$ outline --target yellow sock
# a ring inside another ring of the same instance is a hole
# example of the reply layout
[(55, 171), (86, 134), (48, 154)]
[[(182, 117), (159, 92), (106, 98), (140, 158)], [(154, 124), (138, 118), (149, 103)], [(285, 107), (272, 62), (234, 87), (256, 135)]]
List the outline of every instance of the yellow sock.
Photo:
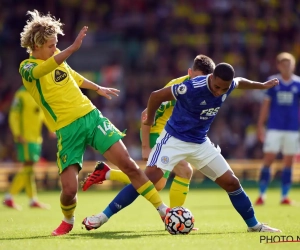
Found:
[(111, 169), (110, 171), (110, 175), (109, 180), (112, 180), (121, 182), (127, 184), (131, 183), (131, 182), (127, 175), (121, 171), (119, 170)]
[(65, 206), (61, 204), (62, 213), (63, 213), (66, 219), (71, 220), (74, 215), (74, 213), (77, 203), (74, 203), (74, 204), (66, 206)]
[(175, 176), (175, 178), (174, 178), (171, 186), (169, 195), (170, 201), (170, 206), (171, 208), (179, 206), (183, 206), (184, 203), (186, 199), (186, 196), (189, 190), (189, 186), (190, 180), (185, 178), (180, 178), (182, 177)]
[(25, 189), (27, 196), (31, 199), (37, 196), (37, 192), (36, 187), (35, 178), (33, 170), (33, 166), (25, 166), (26, 177), (25, 178)]
[(15, 195), (19, 193), (24, 187), (25, 186), (26, 172), (24, 168), (18, 173), (17, 173), (13, 179), (9, 192), (11, 195)]
[(157, 208), (163, 203), (159, 195), (152, 182), (150, 181), (148, 181), (139, 188), (137, 190), (138, 193), (143, 196), (149, 201), (152, 203), (155, 208)]

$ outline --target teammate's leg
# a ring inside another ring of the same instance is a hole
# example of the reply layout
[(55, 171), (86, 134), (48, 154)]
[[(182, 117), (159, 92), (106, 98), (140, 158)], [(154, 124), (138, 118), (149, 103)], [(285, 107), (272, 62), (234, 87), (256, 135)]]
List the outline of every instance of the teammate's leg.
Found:
[(284, 132), (283, 137), (283, 147), (282, 151), (284, 158), (283, 156), (283, 161), (284, 167), (282, 173), (281, 180), (282, 184), (281, 186), (282, 190), (281, 195), (281, 204), (285, 204), (289, 205), (293, 203), (291, 201), (288, 197), (288, 194), (292, 184), (292, 167), (294, 159), (295, 154), (298, 152), (299, 146), (299, 133), (297, 132)]
[(270, 169), (271, 165), (274, 161), (278, 152), (279, 152), (282, 144), (282, 133), (272, 130), (268, 130), (266, 133), (265, 141), (263, 147), (264, 156), (263, 161), (263, 166), (261, 169), (259, 179), (259, 196), (254, 204), (259, 205), (263, 205), (265, 201), (267, 188), (270, 182), (271, 177), (271, 173)]
[(263, 166), (260, 171), (259, 182), (259, 196), (255, 203), (257, 205), (263, 205), (265, 201), (266, 196), (266, 192), (269, 184), (270, 183), (271, 175), (270, 169), (271, 165), (275, 159), (276, 155), (275, 153), (265, 153), (263, 162), (264, 162)]
[(290, 190), (292, 183), (292, 167), (294, 156), (295, 155), (284, 155), (283, 161), (284, 165), (281, 178), (281, 204), (291, 205), (291, 202), (288, 197), (288, 194)]

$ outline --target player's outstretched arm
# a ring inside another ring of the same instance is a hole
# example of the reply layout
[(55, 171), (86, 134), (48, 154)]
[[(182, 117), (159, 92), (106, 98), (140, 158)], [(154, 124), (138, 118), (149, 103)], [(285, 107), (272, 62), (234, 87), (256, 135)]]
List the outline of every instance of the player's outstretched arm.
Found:
[(155, 117), (155, 114), (162, 102), (167, 101), (173, 100), (175, 99), (172, 93), (171, 86), (166, 88), (165, 88), (152, 92), (148, 100), (147, 109), (147, 116), (143, 123), (144, 125), (148, 125), (149, 126), (153, 125)]
[(279, 82), (277, 78), (272, 79), (265, 82), (257, 82), (249, 80), (245, 78), (239, 77), (233, 79), (237, 82), (237, 88), (240, 89), (268, 89), (273, 87), (279, 84)]
[(72, 54), (77, 50), (79, 49), (82, 43), (83, 38), (87, 35), (86, 34), (88, 27), (84, 26), (79, 33), (73, 44), (64, 50), (55, 55), (55, 56), (51, 57), (41, 64), (38, 65), (34, 67), (32, 71), (32, 75), (34, 79), (38, 79), (47, 74), (51, 72), (61, 64)]
[(58, 65), (59, 65), (64, 62), (67, 58), (81, 47), (82, 41), (85, 36), (86, 36), (86, 31), (87, 33), (88, 27), (86, 26), (84, 26), (80, 31), (78, 35), (74, 41), (72, 45), (71, 45), (67, 48), (54, 56), (54, 59)]
[(106, 97), (107, 99), (111, 99), (113, 95), (114, 96), (118, 96), (120, 90), (114, 88), (110, 88), (102, 87), (92, 82), (87, 79), (84, 79), (83, 83), (80, 86), (80, 88), (95, 90), (99, 96), (100, 95)]

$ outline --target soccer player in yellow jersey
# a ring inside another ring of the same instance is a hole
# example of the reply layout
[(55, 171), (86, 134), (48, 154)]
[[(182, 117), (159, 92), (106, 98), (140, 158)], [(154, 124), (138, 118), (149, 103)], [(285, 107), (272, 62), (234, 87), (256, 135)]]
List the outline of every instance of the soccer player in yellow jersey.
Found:
[(42, 139), (42, 126), (45, 121), (43, 112), (23, 85), (15, 94), (13, 103), (9, 112), (9, 125), (16, 144), (18, 162), (19, 161), (23, 163), (23, 167), (15, 176), (8, 192), (5, 196), (3, 204), (8, 207), (20, 210), (22, 207), (15, 203), (13, 199), (13, 196), (18, 194), (24, 187), (26, 192), (26, 193), (30, 200), (29, 207), (48, 208), (48, 205), (38, 202), (33, 166), (40, 158)]
[(56, 48), (58, 34), (63, 35), (62, 23), (49, 14), (41, 15), (37, 10), (28, 11), (30, 17), (21, 34), (21, 46), (31, 54), (30, 58), (21, 62), (19, 71), (22, 77), (23, 84), (44, 112), (47, 120), (52, 129), (56, 131), (58, 142), (57, 160), (62, 188), (60, 199), (61, 207), (64, 218), (60, 225), (51, 234), (55, 236), (67, 234), (72, 230), (74, 222), (74, 213), (77, 203), (78, 173), (82, 167), (83, 156), (86, 146), (90, 145), (102, 154), (107, 159), (122, 170), (128, 176), (137, 192), (142, 195), (153, 204), (161, 216), (165, 216), (168, 207), (162, 201), (157, 191), (145, 174), (131, 158), (125, 146), (121, 140), (124, 136), (92, 103), (79, 89), (84, 88), (94, 90), (98, 94), (109, 99), (113, 96), (118, 96), (119, 90), (99, 86), (83, 77), (67, 65), (66, 59), (79, 49), (89, 27), (84, 26), (73, 43), (67, 48), (61, 52)]
[[(151, 126), (141, 125), (142, 155), (143, 160), (147, 160), (152, 147), (156, 144), (156, 141), (172, 113), (175, 104), (175, 100), (162, 103), (156, 112), (154, 125)], [(190, 164), (184, 160), (177, 164), (173, 171), (176, 175), (172, 183), (170, 190), (170, 207), (182, 206), (185, 202), (186, 196), (189, 190), (189, 185), (193, 170)], [(164, 88), (177, 84), (179, 84), (191, 78), (201, 75), (207, 75), (213, 72), (215, 65), (212, 59), (204, 55), (198, 55), (194, 60), (193, 66), (188, 71), (188, 75), (171, 80)], [(112, 169), (101, 164), (102, 168), (98, 167), (98, 171), (96, 170), (93, 172), (98, 175), (95, 179), (93, 175), (89, 175), (85, 180), (83, 187), (84, 191), (95, 183), (100, 183), (106, 180), (116, 180), (127, 184), (131, 182), (124, 173), (118, 170)], [(157, 190), (161, 190), (165, 185), (170, 172), (166, 172), (164, 176), (155, 186)], [(146, 110), (144, 110), (142, 114), (141, 120), (145, 119)]]

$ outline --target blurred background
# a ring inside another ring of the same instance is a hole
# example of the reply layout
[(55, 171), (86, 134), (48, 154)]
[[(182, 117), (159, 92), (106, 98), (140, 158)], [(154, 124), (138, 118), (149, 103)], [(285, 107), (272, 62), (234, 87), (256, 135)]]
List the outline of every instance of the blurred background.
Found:
[[(27, 20), (26, 11), (36, 9), (44, 13), (50, 12), (64, 23), (65, 36), (59, 36), (58, 48), (63, 49), (70, 45), (83, 25), (89, 25), (88, 34), (79, 50), (68, 59), (69, 65), (87, 78), (103, 86), (115, 87), (121, 90), (121, 96), (109, 102), (90, 91), (84, 92), (101, 111), (121, 130), (128, 129), (124, 141), (132, 157), (137, 160), (141, 159), (141, 146), (139, 138), (140, 114), (145, 107), (151, 91), (161, 88), (172, 79), (185, 75), (197, 54), (209, 55), (217, 64), (224, 61), (233, 65), (237, 75), (258, 81), (265, 81), (268, 76), (277, 73), (275, 58), (278, 53), (284, 51), (292, 53), (298, 61), (300, 56), (300, 1), (296, 0), (136, 0), (60, 0), (28, 1), (0, 0), (0, 162), (16, 162), (13, 139), (9, 129), (7, 117), (14, 93), (22, 85), (18, 69), (20, 62), (29, 56), (20, 46), (20, 34)], [(209, 135), (213, 142), (220, 145), (224, 157), (228, 159), (262, 159), (262, 146), (256, 139), (255, 130), (260, 104), (263, 97), (263, 91), (240, 91), (236, 90), (225, 103), (214, 122)], [(43, 144), (43, 161), (56, 161), (56, 140), (47, 140), (47, 133), (44, 131), (47, 142)], [(99, 154), (88, 148), (85, 154), (85, 160), (90, 161), (101, 159)], [(300, 74), (300, 66), (298, 62), (295, 74)]]

